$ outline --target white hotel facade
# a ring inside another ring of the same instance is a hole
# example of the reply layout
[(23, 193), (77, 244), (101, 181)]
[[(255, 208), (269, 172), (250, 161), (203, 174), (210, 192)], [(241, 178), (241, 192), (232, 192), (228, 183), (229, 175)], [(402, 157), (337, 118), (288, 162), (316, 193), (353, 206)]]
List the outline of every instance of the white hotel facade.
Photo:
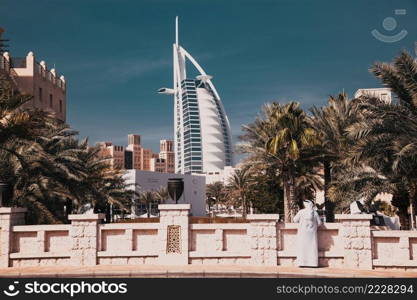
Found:
[[(176, 36), (173, 48), (173, 88), (162, 88), (157, 92), (174, 96), (174, 126), (175, 172), (183, 174), (221, 175), (226, 167), (233, 167), (233, 155), (230, 124), (219, 95), (211, 80), (212, 76), (208, 75), (193, 57), (179, 44), (178, 35), (178, 16), (176, 22)], [(190, 62), (200, 74), (194, 78), (187, 78), (186, 61)]]

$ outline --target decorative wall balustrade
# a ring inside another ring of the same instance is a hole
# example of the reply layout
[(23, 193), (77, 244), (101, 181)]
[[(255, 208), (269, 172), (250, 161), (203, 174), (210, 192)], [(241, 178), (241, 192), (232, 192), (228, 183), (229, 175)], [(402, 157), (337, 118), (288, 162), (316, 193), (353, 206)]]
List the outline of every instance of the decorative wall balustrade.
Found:
[[(226, 223), (190, 224), (189, 219), (190, 205), (186, 204), (160, 205), (160, 223), (122, 223), (102, 224), (103, 215), (97, 214), (69, 215), (70, 225), (23, 225), (25, 209), (19, 208), (0, 208), (0, 267), (14, 267), (56, 265), (72, 265), (76, 266), (99, 265), (137, 265), (148, 264), (173, 265), (201, 264), (287, 266), (295, 265), (297, 250), (296, 246), (297, 224), (287, 223), (277, 223), (278, 215), (249, 215), (246, 223)], [(370, 227), (371, 215), (336, 215), (337, 223), (327, 223), (320, 227), (318, 232), (319, 254), (319, 262), (321, 266), (337, 268), (370, 269), (395, 269), (408, 270), (417, 269), (417, 231), (394, 231), (381, 227)]]

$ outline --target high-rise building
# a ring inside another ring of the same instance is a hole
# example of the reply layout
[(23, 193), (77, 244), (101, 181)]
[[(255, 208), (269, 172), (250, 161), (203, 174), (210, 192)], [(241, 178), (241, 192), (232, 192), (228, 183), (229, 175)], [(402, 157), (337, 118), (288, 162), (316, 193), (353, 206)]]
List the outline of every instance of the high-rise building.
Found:
[(128, 144), (139, 145), (141, 144), (141, 136), (136, 134), (129, 134), (128, 137)]
[[(26, 57), (12, 57), (7, 51), (0, 54), (0, 71), (7, 73), (13, 81), (16, 88), (22, 93), (29, 94), (33, 96), (31, 100), (24, 104), (24, 107), (29, 108), (40, 109), (50, 113), (55, 117), (65, 122), (66, 120), (66, 84), (64, 76), (58, 76), (55, 68), (49, 69), (44, 61), (37, 62), (33, 52), (29, 52)], [(2, 31), (0, 29), (0, 40)]]
[(124, 169), (133, 169), (133, 155), (132, 151), (125, 150), (124, 156), (125, 158), (125, 162)]
[(154, 157), (153, 154), (152, 150), (150, 149), (141, 148), (141, 166), (142, 166), (141, 170), (148, 171), (152, 170), (151, 169), (151, 159)]
[[(173, 65), (174, 71), (173, 88), (162, 88), (157, 91), (162, 94), (174, 95), (174, 138), (175, 160), (175, 172), (185, 174), (218, 172), (224, 169), (224, 167), (233, 165), (233, 156), (230, 125), (218, 92), (212, 82), (212, 76), (208, 75), (193, 57), (179, 44), (178, 35), (178, 16), (176, 20), (175, 42), (173, 46)], [(188, 60), (200, 74), (195, 78), (187, 77), (186, 63)]]
[(128, 146), (126, 147), (126, 151), (128, 151), (132, 152), (132, 167), (133, 169), (144, 170), (151, 170), (150, 159), (151, 161), (152, 155), (153, 153), (151, 149), (146, 149), (142, 147), (140, 135), (130, 134), (128, 136)]
[(109, 160), (110, 165), (112, 168), (123, 169), (125, 166), (125, 154), (124, 147), (122, 146), (113, 145), (112, 142), (101, 142), (97, 144), (101, 147), (100, 148), (99, 156), (108, 158)]
[(169, 140), (160, 140), (160, 152), (171, 152), (175, 151), (173, 149), (173, 141)]
[(170, 173), (174, 173), (175, 171), (175, 158), (174, 145), (173, 141), (169, 140), (161, 140), (160, 142), (160, 146), (159, 159), (163, 160), (165, 165), (164, 168), (164, 172)]
[(151, 167), (150, 171), (156, 172), (167, 173), (166, 170), (166, 161), (163, 159), (156, 157), (152, 157), (150, 161), (150, 167)]

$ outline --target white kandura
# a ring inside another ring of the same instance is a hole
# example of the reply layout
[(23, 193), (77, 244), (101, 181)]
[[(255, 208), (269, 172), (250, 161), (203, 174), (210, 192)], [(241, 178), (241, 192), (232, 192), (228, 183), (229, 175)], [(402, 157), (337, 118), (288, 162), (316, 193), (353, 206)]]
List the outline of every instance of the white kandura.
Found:
[(298, 266), (309, 267), (319, 267), (318, 258), (318, 248), (317, 229), (322, 223), (320, 218), (317, 212), (313, 209), (313, 205), (312, 201), (308, 200), (304, 202), (305, 208), (300, 210), (294, 218), (294, 222), (299, 223), (297, 237), (297, 258), (296, 263)]

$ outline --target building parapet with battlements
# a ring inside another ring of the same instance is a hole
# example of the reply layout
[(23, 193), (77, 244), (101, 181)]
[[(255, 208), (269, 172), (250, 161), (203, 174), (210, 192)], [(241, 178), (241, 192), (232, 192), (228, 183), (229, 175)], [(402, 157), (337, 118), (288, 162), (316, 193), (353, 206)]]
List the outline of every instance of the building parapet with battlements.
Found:
[[(27, 108), (39, 109), (48, 112), (53, 116), (65, 122), (67, 109), (66, 88), (66, 82), (63, 75), (58, 76), (55, 68), (48, 69), (45, 61), (36, 61), (34, 53), (30, 52), (24, 57), (13, 57), (7, 51), (0, 54), (0, 71), (8, 74), (17, 89), (22, 93), (31, 95), (34, 97), (23, 106)], [(0, 30), (0, 40), (2, 32)]]

